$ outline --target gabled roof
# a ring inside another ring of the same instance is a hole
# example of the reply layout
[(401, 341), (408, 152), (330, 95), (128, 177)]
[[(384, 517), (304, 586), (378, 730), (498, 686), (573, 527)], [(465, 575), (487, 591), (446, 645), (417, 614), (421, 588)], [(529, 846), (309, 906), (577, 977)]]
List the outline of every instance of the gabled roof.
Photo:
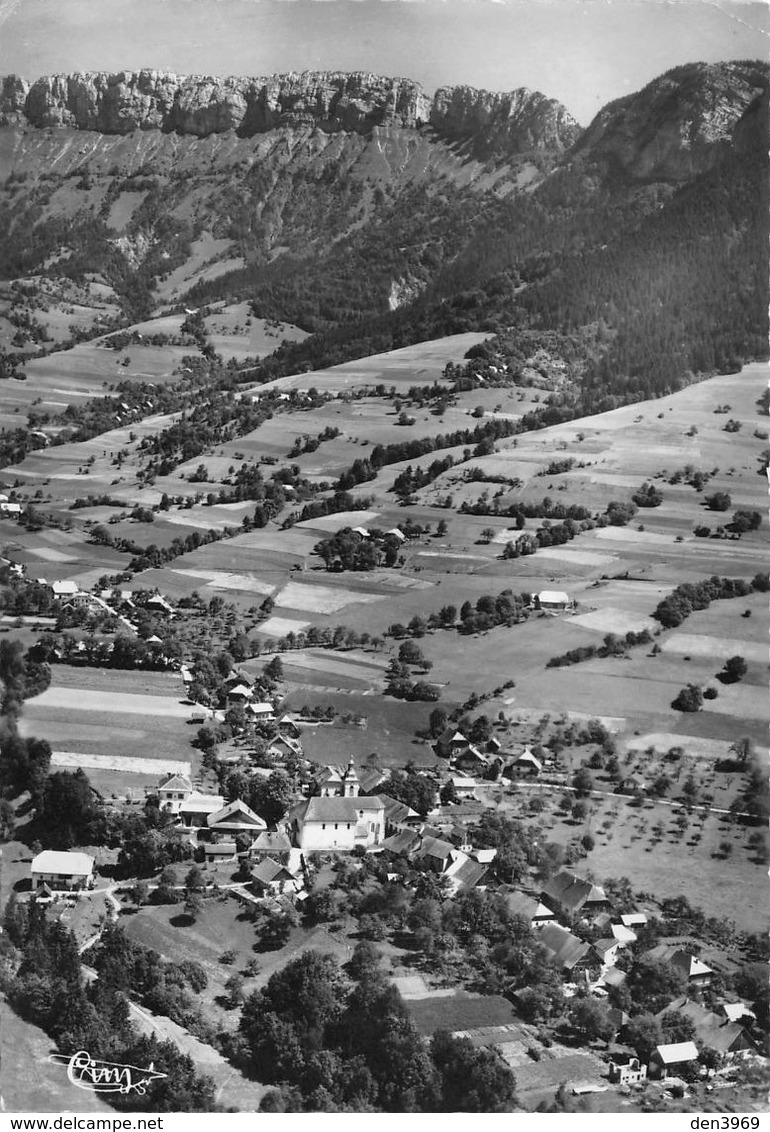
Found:
[(637, 935), (632, 929), (621, 924), (612, 924), (611, 929), (614, 939), (618, 942), (624, 945), (632, 943), (637, 940)]
[(395, 854), (401, 854), (408, 853), (415, 845), (419, 843), (420, 835), (414, 830), (400, 830), (395, 834), (385, 839), (381, 843), (381, 848), (385, 851)]
[(181, 774), (173, 773), (169, 773), (160, 780), (157, 789), (162, 790), (185, 791), (192, 794), (192, 785), (190, 779)]
[(642, 912), (632, 912), (634, 913), (622, 914), (620, 917), (621, 922), (624, 926), (629, 927), (646, 924), (648, 919), (646, 914)]
[(208, 816), (207, 822), (210, 827), (224, 825), (231, 828), (266, 829), (266, 823), (241, 799), (236, 799)]
[(565, 969), (570, 970), (591, 952), (591, 946), (573, 935), (566, 929), (556, 924), (547, 924), (538, 930), (538, 940), (543, 943), (558, 964)]
[(427, 857), (432, 857), (445, 862), (451, 855), (455, 851), (455, 847), (449, 842), (435, 837), (424, 837), (419, 848), (415, 853), (415, 858), (420, 859)]
[(518, 890), (503, 891), (509, 911), (514, 915), (529, 921), (539, 918), (554, 917), (554, 913), (535, 897)]
[(366, 794), (375, 789), (379, 786), (387, 781), (390, 774), (375, 767), (364, 767), (359, 770), (358, 774), (361, 791)]
[(264, 852), (288, 852), (291, 848), (291, 841), (285, 833), (278, 831), (274, 831), (264, 830), (256, 839), (252, 844), (252, 850)]
[(86, 853), (50, 850), (44, 850), (36, 855), (31, 862), (31, 872), (36, 873), (54, 873), (62, 875), (88, 875), (94, 870), (94, 858)]
[(232, 856), (236, 854), (236, 842), (226, 842), (222, 842), (205, 844), (204, 849), (204, 853), (208, 856)]
[(281, 864), (274, 860), (267, 858), (254, 867), (251, 873), (251, 877), (260, 884), (268, 884), (282, 881), (293, 880), (292, 874)]
[(663, 943), (656, 946), (647, 953), (651, 957), (666, 961), (679, 970), (689, 979), (713, 974), (713, 969), (703, 962), (693, 954), (685, 949), (674, 944), (667, 944)]
[(224, 803), (224, 797), (220, 795), (205, 794), (197, 791), (193, 791), (190, 796), (180, 803), (180, 813), (201, 813), (210, 814), (215, 813), (223, 807)]
[(378, 796), (384, 805), (386, 821), (390, 824), (394, 824), (407, 821), (410, 819), (419, 819), (419, 814), (415, 810), (403, 803), (394, 799), (387, 795), (381, 794)]
[(490, 764), (490, 756), (483, 753), (473, 744), (469, 744), (466, 750), (459, 752), (457, 756), (457, 761), (471, 759), (486, 766)]
[(529, 749), (524, 749), (526, 750), (513, 759), (510, 765), (515, 766), (530, 766), (535, 768), (538, 772), (542, 772), (543, 766), (541, 761), (535, 757)]
[(438, 740), (439, 744), (456, 743), (468, 744), (470, 742), (465, 735), (453, 726), (449, 725), (440, 735)]
[(593, 944), (594, 948), (598, 955), (603, 957), (618, 947), (618, 941), (614, 938), (601, 939)]
[(263, 714), (265, 715), (274, 713), (274, 708), (271, 703), (264, 701), (263, 702), (251, 703), (248, 708), (255, 714)]
[(54, 596), (73, 596), (79, 593), (79, 588), (76, 582), (69, 580), (52, 581), (51, 586)]
[(252, 694), (251, 689), (242, 683), (238, 683), (235, 687), (228, 689), (227, 693), (228, 697), (235, 698), (235, 697), (242, 698), (250, 698)]
[(658, 1060), (664, 1065), (669, 1065), (698, 1060), (698, 1051), (694, 1041), (687, 1042), (658, 1045), (652, 1056)]
[(746, 1004), (741, 1001), (736, 1003), (728, 1003), (722, 1004), (722, 1009), (728, 1020), (733, 1022), (738, 1021), (743, 1018), (756, 1019), (755, 1012)]
[(546, 900), (550, 897), (563, 907), (571, 911), (580, 910), (586, 903), (601, 902), (606, 901), (606, 896), (602, 888), (564, 869), (551, 879), (543, 890), (543, 895)]
[(559, 591), (542, 591), (537, 595), (539, 603), (548, 603), (552, 604), (569, 603), (569, 597), (565, 592)]
[(467, 890), (477, 886), (487, 874), (487, 867), (462, 853), (458, 853), (458, 859), (449, 867), (446, 874), (453, 883), (454, 891)]
[(659, 1018), (669, 1010), (676, 1011), (691, 1020), (695, 1028), (695, 1036), (702, 1045), (711, 1047), (721, 1053), (726, 1053), (740, 1049), (752, 1048), (754, 1044), (744, 1027), (737, 1021), (730, 1020), (715, 1013), (691, 999), (684, 997), (673, 1001), (662, 1011), (657, 1014)]
[(620, 968), (615, 967), (611, 968), (602, 975), (602, 982), (606, 985), (612, 987), (619, 987), (623, 985), (627, 978), (627, 974)]

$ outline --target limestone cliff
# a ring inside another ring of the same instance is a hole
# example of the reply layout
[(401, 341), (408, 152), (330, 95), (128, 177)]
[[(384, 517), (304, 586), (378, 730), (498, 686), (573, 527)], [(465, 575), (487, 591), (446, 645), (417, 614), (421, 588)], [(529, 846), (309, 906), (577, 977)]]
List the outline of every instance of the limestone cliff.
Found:
[(472, 139), (477, 150), (517, 153), (547, 149), (558, 152), (567, 150), (576, 142), (582, 131), (578, 124), (560, 103), (539, 93), (520, 88), (509, 93), (495, 93), (466, 86), (440, 88), (435, 94), (431, 108), (430, 123), (438, 132), (449, 139), (461, 141)]

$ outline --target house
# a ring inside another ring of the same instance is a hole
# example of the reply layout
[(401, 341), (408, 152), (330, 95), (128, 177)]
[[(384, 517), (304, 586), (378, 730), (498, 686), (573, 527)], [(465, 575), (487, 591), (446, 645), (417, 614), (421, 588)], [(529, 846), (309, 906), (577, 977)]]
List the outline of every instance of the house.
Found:
[(452, 856), (456, 849), (451, 842), (430, 836), (423, 836), (420, 844), (413, 854), (415, 859), (424, 861), (435, 872), (442, 873), (448, 868), (452, 861)]
[(258, 853), (280, 858), (288, 855), (292, 847), (290, 839), (284, 832), (265, 830), (258, 835), (251, 845), (251, 854)]
[(320, 797), (357, 797), (360, 792), (360, 783), (352, 755), (346, 768), (338, 766), (326, 766), (319, 771), (314, 780), (314, 787)]
[(406, 542), (406, 537), (402, 531), (398, 528), (394, 527), (385, 532), (386, 536), (393, 536), (401, 543)]
[(437, 740), (435, 746), (436, 752), (439, 756), (447, 758), (454, 758), (469, 746), (469, 741), (462, 732), (451, 726), (445, 729)]
[(391, 773), (376, 766), (363, 766), (358, 772), (360, 783), (360, 792), (364, 794), (369, 794), (388, 781)]
[(619, 949), (621, 945), (615, 938), (605, 938), (598, 941), (593, 945), (596, 956), (603, 968), (609, 968), (615, 966)]
[(658, 1014), (659, 1018), (669, 1010), (675, 1011), (691, 1020), (695, 1029), (695, 1038), (700, 1045), (715, 1050), (725, 1063), (754, 1052), (756, 1047), (754, 1042), (740, 1021), (721, 1016), (687, 997), (683, 997), (674, 1001)]
[(234, 801), (207, 816), (207, 826), (214, 833), (243, 833), (255, 836), (267, 828), (265, 821), (260, 817), (241, 799), (235, 799)]
[(156, 594), (149, 598), (146, 603), (146, 608), (152, 611), (160, 613), (171, 614), (174, 612), (173, 608), (167, 600), (161, 594)]
[(709, 986), (713, 976), (713, 970), (696, 956), (689, 951), (674, 944), (659, 944), (648, 952), (648, 956), (668, 962), (683, 974), (684, 974), (690, 987), (700, 987)]
[(609, 1062), (609, 1081), (618, 1084), (633, 1084), (646, 1080), (647, 1074), (647, 1066), (642, 1064), (638, 1057), (630, 1055), (618, 1055)]
[(677, 1075), (680, 1070), (698, 1061), (698, 1049), (693, 1041), (667, 1044), (657, 1046), (650, 1058), (648, 1069), (649, 1076), (653, 1078), (664, 1079), (671, 1074)]
[(462, 775), (451, 775), (449, 780), (454, 788), (455, 797), (460, 801), (475, 797), (475, 791), (477, 786), (476, 779)]
[(250, 689), (253, 687), (255, 681), (251, 675), (239, 667), (234, 667), (224, 682), (224, 688), (228, 690), (238, 685), (243, 685)]
[(541, 894), (543, 902), (559, 911), (566, 917), (571, 919), (578, 914), (586, 917), (609, 909), (609, 902), (604, 891), (601, 887), (581, 878), (567, 870), (562, 870), (547, 883)]
[(270, 895), (276, 896), (288, 893), (295, 893), (301, 885), (286, 866), (273, 859), (267, 858), (254, 867), (251, 873), (251, 882), (254, 893), (259, 896)]
[(742, 1002), (735, 1003), (726, 1003), (722, 1004), (722, 1009), (727, 1019), (733, 1022), (739, 1021), (745, 1019), (747, 1022), (756, 1021), (756, 1014), (748, 1005)]
[(635, 912), (631, 913), (623, 914), (620, 917), (621, 924), (629, 928), (640, 927), (646, 925), (648, 921), (647, 915), (642, 912)]
[(219, 795), (204, 794), (198, 791), (194, 791), (180, 803), (178, 811), (181, 824), (188, 828), (205, 828), (208, 824), (208, 817), (220, 811), (224, 805), (225, 801), (224, 797)]
[(15, 502), (0, 502), (0, 514), (7, 516), (13, 516), (18, 517), (21, 515), (22, 509), (21, 505)]
[(465, 772), (476, 773), (482, 773), (488, 768), (490, 761), (490, 757), (482, 753), (476, 746), (469, 744), (466, 748), (460, 751), (457, 755), (453, 757), (453, 764), (455, 769)]
[(555, 921), (555, 913), (536, 897), (521, 891), (510, 889), (512, 890), (499, 890), (505, 899), (511, 914), (525, 920), (531, 928)]
[(36, 855), (31, 862), (31, 872), (32, 886), (36, 889), (45, 884), (51, 892), (76, 890), (93, 887), (95, 858), (83, 852), (44, 850)]
[(520, 777), (537, 777), (542, 773), (543, 765), (541, 761), (534, 756), (527, 747), (522, 753), (512, 760), (508, 765), (506, 769), (507, 773), (512, 773)]
[(611, 924), (611, 931), (614, 939), (618, 942), (621, 947), (626, 947), (637, 941), (637, 935), (632, 929), (621, 924)]
[(450, 883), (450, 895), (455, 896), (458, 892), (466, 891), (479, 886), (486, 876), (488, 871), (487, 866), (469, 857), (460, 850), (454, 850), (449, 866), (443, 874)]
[(385, 839), (385, 803), (379, 796), (367, 797), (348, 796), (344, 797), (312, 797), (294, 807), (288, 814), (288, 825), (296, 847), (306, 851), (320, 851), (327, 850), (350, 851), (358, 846), (367, 847), (380, 844)]
[(193, 792), (191, 781), (186, 775), (170, 773), (161, 779), (155, 791), (159, 799), (160, 808), (175, 814), (179, 812), (180, 804), (186, 800)]
[(269, 744), (267, 748), (267, 754), (273, 758), (284, 759), (291, 757), (301, 757), (302, 753), (302, 746), (298, 741), (287, 735), (278, 734)]
[(558, 591), (543, 591), (537, 594), (532, 594), (532, 604), (536, 610), (540, 610), (546, 612), (561, 612), (565, 611), (572, 606), (571, 600), (566, 593)]
[(242, 705), (248, 703), (252, 696), (252, 692), (250, 688), (240, 682), (227, 690), (226, 697), (228, 707)]
[(79, 587), (74, 581), (66, 580), (59, 580), (51, 583), (50, 587), (54, 598), (59, 599), (71, 598), (75, 596), (79, 593)]
[(278, 726), (279, 732), (282, 736), (286, 736), (294, 740), (300, 740), (302, 732), (300, 728), (297, 724), (290, 716), (285, 714), (278, 721)]
[(219, 842), (204, 844), (203, 849), (204, 859), (206, 863), (213, 864), (224, 862), (235, 862), (237, 859), (237, 849), (235, 841), (223, 841)]
[(605, 987), (614, 988), (619, 988), (626, 982), (627, 976), (626, 972), (619, 968), (614, 967), (607, 970), (602, 974), (601, 981)]
[(573, 975), (583, 972), (597, 972), (599, 964), (591, 945), (579, 939), (566, 929), (554, 923), (544, 925), (539, 929), (538, 939), (547, 949), (556, 963), (566, 972)]
[(370, 536), (370, 532), (368, 529), (361, 526), (356, 527), (352, 528), (353, 533), (357, 534), (363, 539), (368, 539)]
[(498, 754), (502, 749), (502, 743), (494, 735), (486, 742), (486, 751), (491, 754)]
[(272, 704), (265, 701), (263, 702), (249, 703), (248, 710), (254, 718), (255, 722), (270, 722), (274, 720), (275, 712)]
[(378, 796), (385, 806), (385, 817), (386, 833), (407, 829), (413, 829), (421, 825), (421, 819), (418, 812), (405, 804), (386, 795), (382, 794)]
[(413, 849), (419, 845), (421, 840), (418, 830), (402, 829), (384, 839), (381, 845), (382, 851), (395, 855), (402, 855), (409, 854)]

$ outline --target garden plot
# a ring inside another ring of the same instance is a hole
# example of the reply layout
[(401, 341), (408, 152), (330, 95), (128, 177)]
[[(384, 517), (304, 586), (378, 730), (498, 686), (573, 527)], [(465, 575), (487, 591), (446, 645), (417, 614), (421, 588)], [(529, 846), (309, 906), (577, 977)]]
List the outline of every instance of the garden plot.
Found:
[[(555, 559), (564, 562), (582, 566), (607, 566), (618, 560), (618, 555), (590, 551), (564, 546), (539, 548), (535, 556), (540, 560), (551, 560)], [(494, 542), (502, 542), (515, 541), (516, 536), (513, 532), (507, 533), (503, 531), (503, 537), (496, 537)]]
[(73, 767), (104, 771), (114, 771), (129, 773), (157, 775), (161, 766), (164, 773), (179, 774), (189, 778), (191, 774), (191, 763), (187, 761), (133, 757), (57, 751), (52, 751), (51, 764), (58, 767)]
[(172, 569), (170, 573), (202, 580), (204, 585), (216, 590), (235, 590), (252, 591), (258, 594), (271, 595), (277, 587), (258, 580), (254, 575), (213, 570), (177, 569)]
[(295, 525), (299, 529), (317, 530), (325, 532), (335, 532), (345, 527), (370, 526), (374, 524), (374, 520), (380, 518), (381, 513), (377, 511), (364, 510), (342, 512), (332, 515), (306, 520)]
[(63, 563), (77, 561), (74, 556), (53, 548), (45, 547), (40, 547), (30, 551), (30, 554), (44, 561)]
[(752, 720), (766, 721), (768, 717), (768, 696), (766, 686), (755, 686), (742, 684), (720, 686), (718, 699), (709, 702), (708, 707), (709, 713), (733, 717), (739, 726), (739, 721)]
[(277, 606), (322, 614), (335, 613), (349, 605), (360, 603), (371, 603), (381, 601), (386, 595), (382, 593), (368, 594), (342, 588), (334, 589), (320, 585), (316, 586), (293, 582), (289, 582), (275, 599)]
[(38, 708), (53, 709), (75, 709), (79, 711), (126, 714), (147, 717), (157, 716), (173, 719), (189, 719), (193, 710), (193, 705), (183, 703), (170, 697), (95, 690), (82, 688), (70, 688), (51, 686), (44, 693), (27, 702)]
[(611, 526), (597, 529), (592, 532), (592, 538), (602, 541), (618, 542), (642, 547), (651, 546), (670, 545), (674, 540), (673, 536), (652, 531), (641, 531), (628, 527), (618, 527)]
[(645, 629), (652, 631), (658, 628), (658, 623), (651, 617), (635, 615), (621, 608), (607, 607), (571, 617), (571, 623), (605, 634), (609, 633), (622, 634), (629, 632), (640, 632)]
[(668, 637), (661, 647), (663, 652), (678, 655), (687, 655), (700, 658), (724, 660), (734, 656), (742, 656), (748, 661), (754, 661), (758, 663), (767, 663), (769, 658), (767, 642), (751, 642), (744, 640), (715, 637), (703, 634), (675, 633)]
[(290, 632), (297, 633), (306, 629), (311, 625), (311, 621), (296, 620), (275, 616), (271, 616), (266, 620), (259, 624), (256, 631), (274, 638), (281, 638), (285, 636)]
[(730, 745), (728, 741), (701, 737), (688, 736), (671, 732), (651, 732), (629, 738), (625, 744), (627, 749), (631, 751), (645, 751), (652, 747), (659, 752), (666, 752), (674, 747), (684, 747), (687, 755), (712, 762), (716, 762), (727, 756)]

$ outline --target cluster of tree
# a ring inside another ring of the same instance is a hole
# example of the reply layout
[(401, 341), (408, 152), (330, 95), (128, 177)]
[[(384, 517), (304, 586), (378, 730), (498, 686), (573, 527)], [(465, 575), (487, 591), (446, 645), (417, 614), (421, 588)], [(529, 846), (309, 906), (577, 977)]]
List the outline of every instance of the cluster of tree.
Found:
[(371, 529), (366, 537), (353, 529), (346, 527), (329, 537), (318, 542), (314, 547), (314, 553), (322, 558), (327, 570), (336, 570), (369, 571), (383, 564), (387, 569), (397, 564), (401, 542), (395, 534), (384, 532), (378, 529)]
[(239, 528), (225, 527), (219, 530), (194, 530), (188, 536), (175, 538), (166, 546), (158, 546), (154, 544), (143, 546), (125, 537), (112, 535), (104, 525), (98, 524), (91, 529), (90, 536), (92, 542), (110, 547), (121, 553), (134, 555), (126, 570), (137, 573), (164, 565), (178, 557), (209, 543), (232, 537), (241, 532)]
[(354, 497), (346, 491), (335, 491), (332, 495), (326, 498), (314, 500), (303, 507), (301, 512), (294, 512), (283, 521), (282, 529), (286, 529), (297, 522), (317, 518), (348, 511), (353, 511), (359, 508), (365, 509), (369, 507), (373, 501), (372, 497)]
[(270, 977), (265, 987), (245, 1001), (238, 1034), (241, 1055), (260, 1080), (280, 1085), (263, 1100), (261, 1111), (400, 1112), (511, 1112), (515, 1101), (515, 1078), (496, 1050), (475, 1048), (470, 1042), (439, 1032), (428, 1045), (422, 1040), (396, 988), (383, 975), (378, 951), (367, 943), (357, 945), (345, 977), (333, 957), (309, 950)]
[(34, 647), (25, 653), (21, 641), (4, 639), (0, 643), (0, 716), (18, 716), (23, 700), (42, 694), (50, 684), (51, 676), (50, 669), (43, 659), (35, 655), (33, 651)]
[(177, 641), (153, 642), (117, 633), (112, 639), (86, 636), (81, 643), (69, 633), (65, 632), (58, 636), (52, 633), (42, 634), (28, 652), (28, 656), (34, 661), (47, 664), (60, 663), (70, 665), (84, 665), (125, 670), (139, 669), (153, 671), (162, 671), (168, 669), (171, 658), (178, 658), (181, 648)]
[(679, 586), (666, 598), (659, 603), (652, 615), (665, 629), (678, 627), (693, 611), (708, 608), (712, 600), (719, 600), (746, 596), (755, 589), (759, 590), (764, 583), (764, 575), (757, 575), (752, 582), (741, 579), (714, 576), (699, 583), (685, 583)]
[(454, 458), (448, 454), (445, 458), (432, 461), (428, 468), (413, 468), (411, 464), (401, 473), (395, 479), (392, 490), (401, 498), (407, 498), (412, 495), (418, 490), (426, 486), (454, 466)]
[(654, 508), (660, 506), (663, 500), (663, 496), (661, 492), (653, 483), (646, 481), (632, 496), (632, 500), (637, 506), (645, 508)]
[[(440, 689), (435, 685), (423, 680), (413, 680), (409, 663), (393, 658), (390, 662), (386, 671), (385, 694), (400, 699), (412, 701), (419, 701), (436, 702), (440, 697)], [(419, 666), (424, 673), (433, 665), (423, 658)]]
[(558, 667), (572, 665), (596, 657), (602, 658), (626, 655), (629, 648), (644, 644), (649, 644), (652, 640), (652, 634), (646, 629), (639, 632), (628, 631), (623, 637), (612, 633), (605, 635), (602, 645), (598, 646), (592, 645), (579, 647), (559, 656), (554, 657), (549, 660), (546, 667)]
[[(118, 1109), (155, 1112), (197, 1111), (218, 1112), (213, 1081), (199, 1074), (190, 1056), (181, 1054), (175, 1043), (140, 1036), (130, 1022), (127, 973), (119, 959), (104, 958), (98, 979), (88, 982), (82, 976), (76, 936), (59, 922), (49, 920), (43, 907), (34, 901), (22, 906), (11, 896), (3, 917), (2, 953), (7, 972), (5, 988), (9, 1004), (20, 1016), (40, 1027), (53, 1038), (60, 1052), (68, 1056), (86, 1048), (92, 1057), (117, 1064), (152, 1066), (162, 1076), (148, 1083), (144, 1092), (111, 1093), (111, 1104)], [(120, 929), (107, 927), (107, 939), (114, 938)], [(167, 964), (173, 981), (175, 964)]]
[(297, 437), (292, 448), (287, 455), (288, 459), (292, 459), (306, 453), (313, 453), (320, 447), (321, 443), (334, 439), (340, 435), (340, 429), (334, 426), (328, 426), (315, 437), (306, 436), (302, 437)]
[(489, 454), (493, 449), (495, 440), (514, 435), (522, 430), (519, 422), (496, 417), (471, 429), (461, 429), (448, 433), (383, 446), (379, 444), (373, 448), (370, 456), (354, 461), (353, 465), (341, 474), (336, 485), (337, 490), (347, 490), (374, 478), (383, 466), (416, 458), (440, 449), (473, 444), (477, 447), (473, 454), (479, 456)]

